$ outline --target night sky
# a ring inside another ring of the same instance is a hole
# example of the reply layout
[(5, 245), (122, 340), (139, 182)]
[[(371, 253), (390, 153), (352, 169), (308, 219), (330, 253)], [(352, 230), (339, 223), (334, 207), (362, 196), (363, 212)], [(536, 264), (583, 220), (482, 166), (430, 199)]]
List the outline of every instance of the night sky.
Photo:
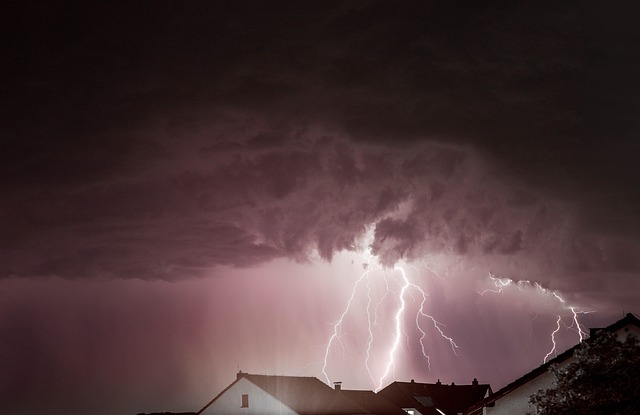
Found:
[[(309, 376), (343, 382), (344, 389), (374, 389), (385, 368), (397, 327), (401, 332), (385, 384), (397, 380), (490, 383), (495, 390), (540, 364), (551, 349), (554, 329), (559, 352), (579, 342), (572, 309), (584, 329), (612, 324), (626, 312), (640, 313), (640, 116), (637, 103), (640, 50), (633, 29), (637, 19), (626, 3), (574, 4), (570, 2), (463, 2), (297, 1), (125, 2), (20, 2), (2, 9), (0, 112), (0, 413), (101, 414), (197, 410), (235, 379), (235, 372)], [(349, 311), (327, 353), (326, 347), (347, 304)], [(453, 348), (427, 316), (459, 347)], [(407, 314), (395, 324), (400, 306)]]

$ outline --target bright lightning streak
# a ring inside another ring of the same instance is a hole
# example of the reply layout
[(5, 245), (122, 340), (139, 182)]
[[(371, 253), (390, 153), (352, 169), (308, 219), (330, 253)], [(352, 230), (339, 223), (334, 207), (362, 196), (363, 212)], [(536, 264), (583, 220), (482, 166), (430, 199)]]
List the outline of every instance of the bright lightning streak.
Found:
[[(367, 269), (358, 279), (353, 286), (346, 306), (339, 318), (333, 325), (333, 331), (326, 346), (322, 371), (327, 383), (331, 383), (327, 369), (329, 362), (331, 348), (336, 340), (342, 344), (341, 337), (341, 328), (345, 320), (351, 311), (355, 299), (359, 292), (359, 288), (366, 278), (366, 297), (367, 337), (364, 364), (371, 381), (379, 391), (395, 365), (401, 340), (404, 335), (409, 342), (409, 336), (406, 332), (404, 324), (408, 308), (407, 295), (414, 297), (414, 293), (418, 294), (420, 301), (414, 318), (415, 326), (420, 335), (420, 348), (430, 370), (432, 361), (427, 353), (426, 341), (427, 332), (422, 326), (421, 320), (425, 318), (429, 319), (437, 333), (450, 344), (454, 355), (457, 355), (458, 346), (452, 338), (446, 335), (442, 328), (445, 326), (426, 312), (427, 295), (423, 289), (416, 284), (410, 281), (404, 268), (398, 265), (393, 270), (398, 273), (398, 277), (393, 279), (399, 286), (397, 290), (391, 288), (388, 276), (384, 272), (384, 294), (375, 302), (372, 293), (372, 281), (370, 273), (372, 269), (371, 262), (367, 262)], [(392, 341), (388, 350), (384, 353), (385, 359), (384, 370), (376, 382), (374, 373), (370, 365), (375, 341), (374, 328), (378, 323), (378, 309), (386, 298), (391, 295), (396, 298), (397, 306), (393, 315), (393, 330), (391, 336)]]
[[(489, 292), (499, 294), (504, 294), (504, 288), (510, 285), (515, 285), (520, 289), (527, 287), (534, 287), (540, 292), (545, 295), (551, 295), (561, 303), (564, 309), (571, 310), (573, 324), (566, 328), (574, 329), (577, 333), (581, 343), (587, 336), (578, 319), (578, 314), (587, 314), (593, 311), (576, 311), (576, 306), (568, 306), (563, 298), (555, 291), (549, 290), (543, 287), (538, 283), (533, 283), (530, 281), (524, 280), (516, 282), (508, 278), (502, 279), (496, 277), (490, 273), (489, 278), (496, 289), (486, 289), (482, 291), (477, 291), (481, 296)], [(562, 316), (558, 314), (555, 328), (550, 335), (552, 344), (552, 348), (544, 357), (543, 362), (546, 362), (549, 357), (553, 354), (557, 354), (556, 334), (561, 330), (560, 324), (562, 321)]]
[(426, 353), (424, 340), (426, 337), (426, 333), (422, 328), (420, 324), (420, 316), (430, 319), (433, 323), (434, 327), (443, 339), (447, 340), (451, 346), (453, 353), (457, 355), (456, 349), (459, 347), (452, 338), (446, 335), (441, 328), (441, 324), (435, 318), (424, 311), (427, 298), (426, 293), (418, 286), (410, 282), (404, 269), (400, 266), (396, 266), (396, 270), (400, 271), (402, 278), (402, 284), (400, 292), (398, 296), (400, 302), (400, 306), (395, 315), (395, 334), (393, 343), (388, 353), (388, 360), (384, 372), (378, 382), (377, 390), (381, 389), (384, 381), (395, 363), (395, 356), (400, 340), (401, 336), (404, 331), (401, 324), (404, 319), (406, 304), (405, 295), (409, 289), (414, 289), (421, 295), (422, 299), (415, 316), (415, 322), (417, 329), (421, 334), (420, 341), (422, 355), (426, 359), (429, 370), (431, 366), (430, 356)]
[(551, 337), (552, 343), (553, 344), (552, 348), (543, 359), (543, 363), (546, 363), (547, 360), (551, 354), (555, 354), (556, 352), (556, 345), (555, 336), (560, 330), (560, 328), (561, 316), (557, 316), (557, 328), (551, 333)]
[[(573, 323), (571, 327), (575, 326), (581, 343), (586, 336), (588, 334), (584, 331), (579, 323), (577, 315), (578, 313), (585, 314), (589, 312), (577, 312), (573, 306), (570, 306), (569, 309), (571, 310), (572, 314)], [(561, 317), (562, 316), (558, 315), (557, 320), (557, 327), (551, 334), (552, 348), (543, 359), (543, 363), (546, 363), (547, 359), (553, 354), (557, 354), (556, 347), (555, 335), (559, 332), (560, 328)], [(566, 303), (562, 298), (555, 293), (552, 294), (557, 298), (563, 303)]]
[(509, 279), (500, 279), (496, 277), (491, 273), (489, 273), (489, 279), (491, 279), (496, 289), (486, 289), (481, 292), (477, 291), (476, 292), (481, 295), (483, 295), (488, 292), (499, 294), (502, 294), (503, 292), (504, 287), (511, 285), (513, 281)]
[(569, 307), (573, 314), (573, 323), (571, 327), (574, 327), (578, 334), (581, 342), (589, 335), (583, 330), (581, 325), (578, 320), (577, 314), (588, 314), (593, 312), (595, 312), (590, 310), (588, 311), (577, 311), (576, 312), (575, 307)]
[(397, 311), (395, 317), (395, 337), (391, 348), (388, 354), (388, 361), (385, 370), (378, 383), (377, 391), (382, 388), (382, 383), (389, 373), (390, 369), (394, 365), (395, 353), (400, 341), (401, 333), (401, 323), (406, 305), (404, 298), (404, 295), (409, 285), (404, 269), (400, 267), (398, 267), (403, 277), (404, 283), (401, 289), (399, 297), (401, 306)]
[(430, 319), (433, 323), (435, 328), (443, 338), (449, 342), (451, 347), (454, 354), (457, 355), (457, 351), (456, 351), (459, 347), (454, 341), (451, 337), (446, 336), (443, 331), (440, 327), (442, 324), (435, 320), (432, 316), (425, 314), (421, 311), (419, 313), (424, 316)]
[(362, 274), (356, 282), (353, 288), (345, 309), (338, 320), (333, 326), (333, 333), (329, 340), (325, 351), (324, 362), (323, 366), (322, 371), (329, 385), (331, 382), (329, 377), (326, 372), (328, 361), (329, 353), (331, 346), (332, 342), (337, 339), (342, 345), (340, 337), (340, 329), (342, 325), (344, 320), (350, 309), (356, 293), (358, 285), (362, 282), (370, 271), (369, 269)]
[(372, 302), (370, 280), (367, 277), (367, 307), (366, 311), (367, 313), (368, 333), (367, 346), (365, 362), (365, 366), (367, 370), (369, 376), (373, 384), (375, 381), (373, 375), (369, 366), (369, 362), (371, 355), (371, 350), (373, 342), (373, 334), (372, 325), (375, 321), (372, 322), (371, 311), (371, 304)]
[[(576, 311), (576, 306), (568, 306), (567, 308), (572, 311), (572, 316), (573, 324), (568, 328), (574, 328), (578, 335), (580, 343), (589, 335), (585, 332), (578, 320), (578, 314), (588, 314), (594, 312), (589, 310), (587, 311)], [(551, 293), (563, 304), (565, 304), (565, 302), (555, 291)]]
[[(416, 322), (416, 327), (421, 334), (420, 340), (421, 351), (423, 356), (425, 356), (429, 370), (431, 369), (431, 365), (430, 356), (426, 353), (425, 348), (424, 340), (426, 337), (426, 333), (420, 325), (419, 319), (420, 315), (425, 315), (420, 312), (416, 314), (415, 324)], [(423, 295), (422, 301), (420, 305), (420, 310), (424, 310), (424, 305), (426, 301), (426, 295)]]

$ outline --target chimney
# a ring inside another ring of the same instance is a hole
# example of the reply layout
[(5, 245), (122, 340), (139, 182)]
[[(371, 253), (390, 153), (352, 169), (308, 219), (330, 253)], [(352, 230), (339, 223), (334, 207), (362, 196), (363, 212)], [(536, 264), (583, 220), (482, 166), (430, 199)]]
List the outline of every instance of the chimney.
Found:
[(439, 378), (436, 383), (436, 385), (441, 385), (441, 382)]
[(334, 382), (334, 389), (337, 391), (341, 391), (341, 386), (342, 382), (341, 381), (338, 381)]
[(477, 378), (474, 378), (472, 382), (472, 386), (478, 386), (478, 382)]
[(239, 379), (243, 377), (244, 374), (240, 369), (237, 374), (237, 379)]

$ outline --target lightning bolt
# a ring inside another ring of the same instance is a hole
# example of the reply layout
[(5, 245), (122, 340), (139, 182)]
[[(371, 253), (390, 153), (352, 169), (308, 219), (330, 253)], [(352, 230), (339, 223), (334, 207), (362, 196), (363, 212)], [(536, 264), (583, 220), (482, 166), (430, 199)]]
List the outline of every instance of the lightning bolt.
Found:
[(543, 359), (543, 363), (547, 363), (546, 362), (550, 355), (556, 353), (556, 345), (555, 336), (560, 330), (560, 328), (561, 316), (557, 316), (557, 326), (555, 330), (551, 333), (551, 339), (553, 346), (552, 348)]
[[(582, 327), (578, 320), (578, 314), (587, 314), (593, 312), (588, 310), (586, 311), (576, 311), (576, 306), (566, 306), (571, 311), (572, 315), (572, 325), (566, 328), (573, 329), (577, 332), (579, 338), (579, 342), (581, 342), (588, 336), (586, 332)], [(552, 354), (557, 355), (556, 348), (555, 336), (560, 330), (560, 324), (562, 319), (560, 315), (557, 315), (557, 328), (551, 333), (552, 348), (543, 359), (543, 363), (546, 363), (547, 360)], [(565, 300), (556, 292), (552, 290), (551, 294), (563, 304), (566, 304)], [(538, 285), (536, 286), (545, 293), (549, 291)]]
[[(515, 285), (521, 290), (527, 287), (533, 287), (543, 295), (550, 295), (559, 301), (564, 309), (571, 311), (572, 319), (572, 324), (566, 328), (574, 330), (578, 335), (579, 342), (582, 342), (588, 335), (579, 321), (578, 314), (587, 314), (595, 311), (590, 310), (578, 311), (575, 306), (571, 306), (567, 305), (565, 300), (556, 292), (542, 287), (539, 283), (526, 280), (521, 280), (516, 282), (508, 278), (498, 278), (493, 274), (489, 272), (489, 278), (495, 288), (491, 288), (476, 292), (481, 295), (489, 293), (503, 294), (506, 287), (511, 285)], [(556, 317), (556, 328), (551, 332), (550, 337), (552, 345), (551, 350), (543, 357), (543, 363), (546, 363), (547, 359), (552, 355), (557, 355), (557, 349), (556, 336), (561, 329), (562, 315), (558, 314)]]
[[(367, 344), (365, 354), (364, 365), (374, 386), (380, 390), (396, 363), (399, 346), (403, 335), (409, 340), (409, 335), (404, 331), (409, 295), (415, 300), (414, 294), (418, 295), (420, 302), (414, 317), (414, 323), (420, 335), (419, 341), (421, 352), (427, 363), (429, 370), (431, 366), (431, 361), (425, 342), (427, 331), (423, 328), (421, 320), (426, 318), (432, 323), (435, 330), (440, 336), (450, 344), (452, 351), (456, 355), (459, 347), (451, 337), (446, 335), (443, 329), (445, 325), (439, 322), (431, 315), (426, 312), (426, 305), (428, 296), (422, 288), (410, 280), (404, 267), (396, 265), (393, 271), (398, 274), (394, 280), (399, 286), (399, 291), (393, 291), (390, 286), (387, 273), (384, 274), (384, 293), (375, 305), (371, 287), (372, 281), (369, 274), (372, 270), (371, 262), (367, 262), (367, 268), (353, 285), (348, 301), (338, 320), (333, 325), (332, 333), (326, 345), (322, 372), (328, 384), (332, 382), (327, 372), (331, 348), (336, 341), (342, 344), (341, 337), (341, 326), (351, 311), (354, 298), (358, 295), (359, 287), (366, 279)], [(391, 345), (385, 353), (386, 361), (383, 372), (376, 381), (373, 370), (370, 366), (372, 350), (375, 340), (373, 327), (378, 324), (378, 310), (383, 301), (390, 295), (395, 295), (397, 306), (393, 314), (393, 331)]]
[(489, 278), (493, 283), (496, 289), (486, 289), (482, 291), (476, 291), (478, 294), (483, 295), (489, 292), (491, 293), (502, 294), (504, 287), (511, 285), (513, 281), (509, 279), (502, 279), (495, 277), (495, 275), (489, 272)]
[(575, 329), (577, 332), (579, 336), (580, 342), (582, 342), (588, 336), (587, 332), (584, 331), (581, 324), (579, 323), (578, 319), (577, 314), (588, 314), (596, 311), (591, 310), (579, 311), (575, 311), (575, 307), (571, 306), (569, 307), (572, 312), (573, 316), (573, 324), (569, 327), (571, 328), (575, 327)]
[(458, 346), (452, 338), (446, 335), (440, 326), (445, 326), (433, 317), (425, 312), (425, 304), (427, 300), (427, 295), (421, 287), (409, 281), (405, 269), (398, 265), (394, 269), (400, 272), (402, 284), (400, 292), (398, 296), (400, 302), (400, 306), (395, 315), (395, 334), (393, 343), (388, 353), (388, 358), (386, 367), (384, 372), (378, 381), (377, 390), (381, 389), (384, 381), (395, 364), (395, 356), (400, 340), (402, 334), (405, 330), (402, 330), (406, 305), (405, 294), (409, 293), (410, 288), (414, 290), (421, 296), (421, 303), (417, 310), (415, 317), (415, 322), (417, 329), (421, 335), (419, 340), (422, 354), (426, 361), (429, 369), (431, 368), (430, 356), (426, 353), (424, 341), (426, 337), (426, 333), (420, 324), (420, 317), (424, 317), (430, 320), (442, 338), (448, 341), (454, 354), (457, 355)]
[(346, 306), (343, 312), (340, 316), (337, 322), (333, 323), (333, 332), (329, 340), (325, 351), (324, 362), (323, 366), (322, 371), (329, 385), (331, 383), (330, 379), (326, 371), (328, 363), (330, 349), (332, 344), (335, 339), (340, 343), (344, 351), (344, 346), (342, 343), (340, 336), (340, 329), (342, 325), (345, 318), (349, 312), (352, 303), (355, 297), (358, 286), (363, 281), (370, 271), (369, 269), (363, 272), (354, 285), (350, 296)]
[(372, 321), (371, 308), (372, 301), (370, 280), (367, 278), (367, 310), (366, 308), (367, 315), (368, 333), (366, 355), (365, 362), (365, 366), (367, 370), (369, 377), (373, 383), (375, 381), (373, 375), (369, 366), (369, 362), (371, 355), (371, 350), (374, 338), (373, 333), (372, 325), (375, 324), (375, 320)]
[[(420, 351), (426, 362), (427, 369), (431, 370), (431, 358), (428, 353), (426, 342), (428, 332), (424, 325), (427, 319), (433, 326), (432, 330), (450, 345), (453, 354), (457, 355), (459, 348), (454, 339), (445, 333), (446, 326), (427, 313), (428, 294), (410, 278), (404, 266), (410, 266), (419, 271), (415, 266), (408, 264), (397, 265), (391, 270), (384, 270), (370, 251), (371, 243), (366, 243), (363, 253), (365, 257), (364, 270), (354, 283), (344, 309), (337, 320), (332, 325), (332, 331), (325, 348), (322, 373), (327, 383), (332, 384), (328, 371), (332, 350), (337, 342), (345, 355), (346, 351), (342, 339), (342, 328), (351, 312), (356, 298), (362, 294), (367, 295), (357, 304), (365, 304), (366, 320), (366, 344), (363, 364), (376, 391), (380, 390), (396, 365), (401, 342), (404, 335), (407, 342), (406, 347), (410, 348), (410, 336), (406, 330), (407, 315), (416, 309), (412, 324), (419, 336)], [(509, 287), (515, 287), (520, 290), (531, 289), (558, 302), (564, 310), (571, 312), (571, 325), (564, 324), (562, 312), (557, 314), (555, 328), (550, 332), (551, 348), (542, 361), (546, 362), (550, 357), (557, 354), (557, 336), (564, 327), (576, 332), (581, 343), (588, 335), (580, 323), (578, 314), (586, 314), (594, 311), (579, 310), (576, 306), (568, 305), (558, 292), (544, 288), (538, 283), (525, 280), (515, 281), (509, 278), (500, 278), (489, 272), (491, 287), (477, 292), (481, 297), (488, 293), (504, 295)], [(379, 310), (389, 297), (395, 298), (395, 303), (390, 322), (392, 326), (388, 348), (382, 352), (380, 350), (375, 328), (379, 323)], [(371, 366), (374, 353), (381, 353), (383, 364), (376, 372)], [(425, 264), (425, 268), (438, 278), (444, 279), (434, 271), (430, 262)], [(384, 272), (382, 278), (372, 278), (373, 269)], [(377, 291), (374, 296), (373, 284), (382, 284), (382, 291)], [(373, 239), (372, 228), (364, 236)], [(360, 289), (365, 284), (367, 289)]]
[(395, 336), (391, 348), (388, 353), (388, 361), (385, 370), (378, 383), (377, 390), (381, 389), (382, 383), (389, 373), (390, 369), (394, 364), (395, 358), (395, 354), (399, 344), (402, 330), (401, 325), (402, 319), (406, 305), (404, 295), (409, 286), (409, 283), (403, 268), (397, 267), (400, 271), (404, 279), (404, 283), (401, 288), (400, 295), (399, 293), (400, 306), (395, 315)]

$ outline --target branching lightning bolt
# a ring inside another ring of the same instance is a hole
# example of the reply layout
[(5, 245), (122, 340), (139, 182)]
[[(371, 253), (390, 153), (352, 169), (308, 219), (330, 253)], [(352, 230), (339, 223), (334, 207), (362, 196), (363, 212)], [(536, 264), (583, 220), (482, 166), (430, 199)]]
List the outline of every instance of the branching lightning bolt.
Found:
[(403, 268), (398, 267), (402, 275), (405, 282), (402, 286), (399, 296), (400, 302), (400, 306), (395, 315), (395, 337), (391, 349), (389, 350), (387, 363), (385, 370), (378, 383), (377, 387), (378, 391), (381, 387), (382, 383), (389, 373), (390, 369), (394, 365), (395, 357), (395, 353), (399, 344), (402, 330), (401, 325), (402, 319), (406, 305), (404, 295), (409, 285)]
[[(327, 383), (332, 383), (327, 371), (331, 348), (335, 340), (341, 342), (340, 333), (341, 326), (349, 313), (362, 281), (366, 279), (367, 344), (364, 363), (373, 385), (379, 390), (389, 375), (396, 362), (396, 357), (402, 336), (409, 337), (404, 330), (407, 307), (407, 295), (413, 296), (413, 292), (418, 293), (420, 302), (414, 318), (416, 328), (420, 334), (419, 340), (421, 351), (430, 370), (431, 360), (427, 353), (425, 341), (427, 333), (421, 324), (421, 318), (427, 318), (432, 322), (435, 329), (450, 345), (455, 355), (459, 347), (451, 337), (446, 335), (442, 328), (445, 326), (426, 312), (427, 295), (423, 289), (416, 284), (410, 281), (404, 268), (398, 265), (393, 270), (398, 273), (399, 290), (395, 292), (391, 289), (386, 272), (383, 278), (385, 291), (381, 298), (374, 304), (371, 286), (372, 282), (369, 274), (372, 269), (369, 261), (366, 270), (353, 285), (349, 299), (339, 319), (333, 325), (333, 331), (326, 346), (322, 371)], [(393, 315), (393, 331), (391, 345), (385, 354), (386, 360), (382, 374), (376, 381), (370, 363), (372, 347), (375, 340), (373, 327), (378, 324), (378, 309), (386, 297), (392, 294), (395, 296), (398, 305)]]
[(498, 294), (502, 294), (504, 287), (510, 285), (513, 281), (509, 279), (501, 279), (496, 277), (491, 273), (489, 273), (489, 279), (493, 282), (496, 289), (486, 289), (482, 291), (475, 291), (479, 293), (477, 294), (483, 295), (489, 292)]
[[(593, 311), (576, 311), (576, 306), (566, 306), (572, 313), (572, 325), (567, 328), (573, 329), (577, 332), (580, 343), (586, 338), (587, 334), (583, 329), (580, 323), (579, 323), (577, 314), (587, 314)], [(552, 348), (543, 359), (543, 363), (546, 363), (547, 359), (552, 355), (557, 355), (555, 336), (560, 330), (560, 325), (562, 318), (559, 314), (557, 317), (557, 327), (551, 334)], [(563, 304), (566, 304), (565, 300), (555, 291), (551, 291), (551, 294)], [(539, 285), (536, 287), (546, 293), (550, 292)]]
[(440, 323), (432, 316), (425, 312), (425, 304), (427, 300), (427, 295), (419, 286), (409, 281), (405, 269), (397, 265), (395, 269), (399, 271), (402, 277), (402, 286), (399, 294), (400, 306), (395, 315), (395, 335), (393, 345), (389, 351), (387, 364), (384, 373), (380, 378), (377, 385), (378, 390), (382, 388), (384, 382), (395, 362), (395, 354), (397, 350), (402, 332), (402, 324), (406, 307), (405, 295), (409, 289), (413, 289), (419, 293), (421, 297), (421, 302), (415, 316), (415, 322), (417, 329), (421, 334), (420, 341), (422, 355), (426, 359), (429, 370), (431, 366), (430, 356), (426, 353), (424, 341), (426, 337), (426, 333), (422, 328), (420, 324), (420, 317), (425, 317), (432, 321), (435, 328), (444, 340), (448, 341), (454, 354), (457, 355), (457, 350), (459, 347), (452, 338), (446, 335), (441, 328), (442, 323)]
[(582, 342), (588, 335), (582, 328), (581, 324), (579, 323), (577, 315), (578, 313), (582, 314), (586, 314), (594, 312), (592, 311), (577, 311), (576, 312), (575, 307), (571, 306), (572, 307), (569, 307), (573, 314), (573, 324), (569, 327), (574, 327), (575, 325), (575, 330), (576, 330), (579, 336), (580, 342)]
[[(352, 311), (356, 297), (365, 291), (367, 295), (360, 304), (365, 303), (367, 335), (363, 362), (370, 380), (376, 391), (381, 389), (395, 366), (403, 335), (407, 340), (408, 348), (410, 335), (405, 331), (407, 327), (405, 321), (409, 310), (417, 310), (413, 318), (414, 327), (419, 335), (420, 350), (426, 362), (427, 367), (431, 370), (431, 358), (427, 352), (427, 331), (423, 325), (424, 319), (430, 320), (433, 325), (433, 329), (440, 337), (448, 342), (454, 355), (458, 352), (459, 346), (443, 329), (444, 325), (426, 312), (428, 295), (420, 286), (411, 281), (403, 266), (397, 264), (392, 271), (384, 272), (382, 277), (372, 278), (374, 268), (382, 271), (375, 258), (368, 249), (364, 252), (366, 260), (363, 265), (365, 269), (353, 285), (347, 302), (337, 321), (332, 324), (332, 333), (326, 345), (322, 373), (327, 383), (332, 383), (328, 371), (330, 356), (335, 342), (339, 342), (344, 354), (345, 348), (341, 336), (342, 327)], [(489, 293), (504, 295), (508, 287), (515, 287), (520, 290), (533, 289), (558, 301), (564, 310), (570, 310), (572, 323), (563, 327), (577, 332), (580, 343), (588, 336), (580, 323), (577, 315), (593, 312), (580, 310), (576, 307), (568, 305), (558, 292), (544, 288), (538, 283), (525, 280), (515, 281), (509, 278), (499, 278), (489, 272), (489, 278), (493, 287), (476, 292), (481, 296)], [(379, 325), (379, 309), (386, 307), (388, 297), (396, 298), (391, 320), (385, 320), (393, 324), (387, 349), (382, 353), (383, 361), (382, 369), (378, 368), (378, 373), (382, 372), (377, 378), (371, 366), (374, 353), (381, 353), (377, 344), (375, 327)], [(544, 357), (542, 362), (546, 362), (550, 357), (557, 354), (557, 335), (562, 330), (563, 314), (556, 314), (556, 324), (550, 335), (552, 347)], [(374, 295), (372, 286), (377, 282), (382, 284), (382, 295)], [(439, 278), (443, 279), (428, 263), (424, 267)], [(366, 280), (366, 291), (361, 288)], [(412, 299), (415, 305), (410, 305)]]
[(328, 362), (329, 352), (332, 344), (334, 340), (338, 340), (342, 344), (340, 337), (340, 329), (342, 325), (344, 320), (350, 309), (356, 293), (358, 286), (361, 282), (366, 277), (370, 270), (366, 270), (355, 283), (348, 301), (346, 306), (343, 312), (338, 320), (333, 326), (333, 333), (330, 338), (327, 345), (324, 358), (324, 363), (322, 371), (326, 379), (329, 384), (331, 383), (330, 379), (326, 371)]
[(367, 346), (365, 362), (365, 366), (367, 370), (369, 376), (372, 382), (375, 382), (373, 375), (370, 370), (369, 363), (373, 341), (374, 336), (373, 335), (372, 325), (375, 324), (375, 320), (372, 322), (371, 310), (371, 306), (372, 302), (370, 281), (371, 280), (367, 279), (367, 317), (368, 331)]
[[(498, 278), (490, 272), (489, 277), (495, 288), (486, 289), (482, 291), (476, 291), (481, 295), (488, 293), (503, 294), (505, 287), (511, 285), (515, 285), (520, 289), (527, 287), (533, 287), (544, 295), (551, 295), (563, 305), (563, 308), (570, 310), (572, 314), (572, 324), (564, 327), (577, 331), (580, 343), (587, 337), (587, 333), (579, 322), (578, 318), (578, 314), (587, 314), (594, 311), (577, 311), (575, 306), (568, 306), (563, 298), (555, 291), (550, 290), (543, 287), (538, 283), (525, 280), (518, 281), (516, 282), (508, 278)], [(552, 345), (551, 349), (542, 359), (544, 364), (550, 356), (557, 354), (556, 334), (561, 330), (562, 317), (559, 313), (556, 317), (556, 328), (551, 332), (550, 337)]]
[(553, 346), (551, 350), (545, 356), (543, 360), (546, 364), (547, 359), (553, 354), (556, 352), (556, 345), (555, 336), (560, 330), (561, 315), (560, 317), (558, 314), (557, 319), (557, 326), (555, 330), (551, 333), (551, 339)]

